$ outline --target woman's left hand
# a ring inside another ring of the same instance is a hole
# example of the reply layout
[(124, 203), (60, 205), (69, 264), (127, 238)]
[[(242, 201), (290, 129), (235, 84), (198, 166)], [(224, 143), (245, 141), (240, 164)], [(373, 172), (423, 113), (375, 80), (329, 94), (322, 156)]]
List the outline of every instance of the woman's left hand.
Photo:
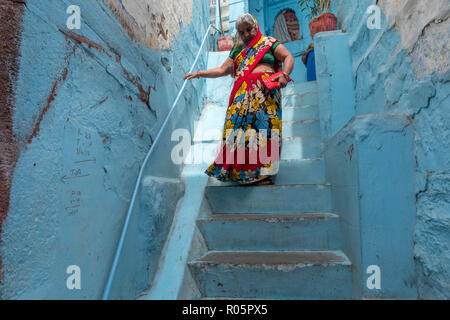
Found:
[(285, 77), (284, 74), (281, 74), (277, 76), (274, 79), (274, 81), (278, 81), (279, 82), (278, 87), (281, 88), (285, 88), (288, 82)]

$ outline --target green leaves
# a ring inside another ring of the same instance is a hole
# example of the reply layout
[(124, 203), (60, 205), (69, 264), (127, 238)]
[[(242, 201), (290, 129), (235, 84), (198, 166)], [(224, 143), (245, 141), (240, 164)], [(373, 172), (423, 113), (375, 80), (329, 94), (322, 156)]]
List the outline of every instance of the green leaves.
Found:
[(331, 3), (331, 0), (299, 0), (298, 3), (300, 7), (302, 12), (308, 11), (311, 13), (306, 16), (306, 17), (310, 19), (328, 11), (329, 8)]

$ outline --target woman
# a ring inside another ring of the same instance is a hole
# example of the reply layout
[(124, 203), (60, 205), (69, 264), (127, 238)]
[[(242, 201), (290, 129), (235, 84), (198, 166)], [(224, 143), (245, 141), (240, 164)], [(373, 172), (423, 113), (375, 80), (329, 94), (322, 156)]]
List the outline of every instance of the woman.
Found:
[[(263, 184), (274, 184), (271, 177), (277, 173), (281, 148), (282, 113), (281, 106), (281, 94), (280, 89), (286, 86), (294, 66), (294, 58), (282, 44), (276, 38), (263, 36), (260, 31), (256, 20), (251, 14), (244, 14), (237, 19), (236, 24), (237, 31), (234, 47), (227, 59), (221, 67), (187, 74), (184, 79), (190, 79), (202, 77), (209, 78), (216, 78), (232, 74), (234, 78), (234, 84), (230, 97), (224, 125), (223, 142), (219, 154), (214, 162), (206, 169), (205, 173), (216, 178), (221, 181), (233, 181), (248, 185)], [(279, 82), (278, 86), (272, 90), (267, 89), (262, 80), (279, 71), (283, 71), (274, 80)], [(284, 65), (284, 70), (280, 70), (282, 61)]]

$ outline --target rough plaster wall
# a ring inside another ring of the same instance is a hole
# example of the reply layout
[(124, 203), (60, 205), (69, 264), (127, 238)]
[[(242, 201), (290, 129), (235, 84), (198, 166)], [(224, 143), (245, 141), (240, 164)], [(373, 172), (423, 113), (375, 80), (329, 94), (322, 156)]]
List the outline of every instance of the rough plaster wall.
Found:
[(118, 17), (122, 25), (132, 39), (155, 50), (160, 49), (166, 49), (170, 48), (171, 42), (184, 26), (191, 23), (193, 15), (193, 0), (166, 1), (156, 0), (103, 0)]
[[(447, 154), (450, 149), (450, 126), (448, 114), (450, 113), (449, 56), (448, 44), (449, 32), (448, 14), (450, 5), (448, 0), (421, 1), (417, 0), (342, 0), (333, 2), (332, 10), (338, 17), (340, 27), (347, 30), (351, 35), (350, 45), (355, 78), (356, 114), (379, 113), (406, 114), (411, 118), (415, 129), (416, 185), (416, 200), (415, 255), (417, 275), (418, 299), (450, 298), (450, 276), (448, 269), (450, 254), (448, 248), (450, 244), (449, 233), (450, 215), (448, 187), (450, 183), (450, 159)], [(381, 30), (369, 30), (366, 26), (367, 16), (365, 12), (368, 6), (378, 3), (383, 10)]]
[(441, 75), (449, 70), (450, 51), (448, 49), (449, 45), (450, 15), (450, 8), (448, 0), (433, 0), (429, 1), (411, 0), (391, 1), (393, 0), (379, 0), (378, 3), (386, 15), (387, 23), (392, 26), (393, 25), (401, 37), (402, 47), (407, 50), (410, 54), (414, 68), (419, 79), (422, 79), (434, 71)]
[[(9, 208), (11, 183), (13, 172), (19, 153), (13, 133), (13, 125), (12, 116), (15, 102), (14, 95), (14, 88), (18, 70), (18, 59), (21, 27), (22, 23), (23, 3), (4, 0), (0, 0), (0, 34), (0, 66), (0, 167), (0, 243), (1, 245), (2, 226), (3, 222), (6, 218)], [(3, 282), (2, 261), (0, 254), (0, 286)]]
[[(6, 299), (95, 299), (100, 297), (114, 254), (139, 168), (154, 140), (183, 81), (183, 76), (192, 64), (208, 20), (198, 19), (183, 27), (173, 40), (169, 49), (156, 51), (132, 41), (117, 18), (101, 0), (79, 0), (77, 4), (81, 7), (82, 30), (68, 30), (66, 24), (68, 2), (59, 0), (29, 1), (23, 7), (23, 31), (18, 27), (15, 12), (1, 9), (7, 16), (3, 36), (14, 38), (21, 31), (17, 83), (14, 88), (15, 107), (12, 115), (5, 113), (7, 127), (0, 133), (10, 142), (13, 136), (20, 152), (12, 176), (9, 211), (2, 225), (0, 252), (3, 264), (0, 297)], [(178, 107), (178, 117), (168, 123), (173, 126), (192, 121), (202, 103), (202, 81), (188, 83)], [(82, 271), (82, 290), (68, 290), (66, 286), (66, 267), (73, 264), (79, 265)], [(0, 48), (0, 53), (7, 51), (10, 75), (14, 77), (15, 42), (10, 46)], [(196, 0), (194, 6), (198, 13), (206, 17), (208, 9), (203, 0)], [(205, 68), (206, 55), (202, 54), (197, 68)], [(10, 6), (20, 6), (21, 1), (5, 1)], [(8, 160), (8, 166), (13, 167), (15, 159), (13, 154)], [(168, 211), (164, 217), (168, 222), (174, 214)], [(166, 236), (163, 229), (158, 236), (162, 238)], [(169, 174), (178, 174), (171, 168)], [(161, 163), (162, 170), (169, 166)], [(144, 257), (150, 252), (140, 252)], [(171, 197), (180, 196), (172, 192)]]

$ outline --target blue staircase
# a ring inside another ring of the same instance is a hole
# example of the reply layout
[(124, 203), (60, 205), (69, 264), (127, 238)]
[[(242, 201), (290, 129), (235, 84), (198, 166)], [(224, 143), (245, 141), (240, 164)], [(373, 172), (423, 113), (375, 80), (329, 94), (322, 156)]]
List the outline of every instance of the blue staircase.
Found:
[(338, 214), (331, 212), (331, 186), (326, 181), (322, 142), (320, 131), (316, 81), (292, 84), (283, 90), (282, 111), (282, 148), (280, 166), (274, 185), (249, 186), (243, 187), (209, 178), (205, 191), (202, 208), (196, 222), (197, 228), (205, 242), (206, 250), (188, 262), (188, 267), (203, 299), (239, 298), (246, 299), (352, 299), (352, 264), (341, 248), (340, 220)]

